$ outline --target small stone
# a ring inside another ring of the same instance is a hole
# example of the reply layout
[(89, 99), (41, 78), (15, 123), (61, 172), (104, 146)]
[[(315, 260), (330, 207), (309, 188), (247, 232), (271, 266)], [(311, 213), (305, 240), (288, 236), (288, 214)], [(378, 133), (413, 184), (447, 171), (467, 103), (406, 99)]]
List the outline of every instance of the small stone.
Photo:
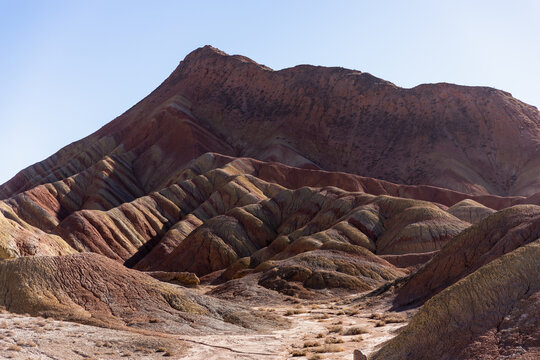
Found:
[(356, 349), (353, 354), (353, 360), (367, 360), (367, 356), (363, 354), (360, 350)]

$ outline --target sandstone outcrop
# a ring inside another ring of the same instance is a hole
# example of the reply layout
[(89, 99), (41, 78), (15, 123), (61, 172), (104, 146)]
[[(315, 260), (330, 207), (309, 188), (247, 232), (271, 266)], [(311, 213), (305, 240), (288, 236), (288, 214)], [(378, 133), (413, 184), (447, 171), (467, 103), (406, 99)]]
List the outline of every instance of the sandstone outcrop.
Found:
[[(164, 247), (159, 248), (160, 263), (143, 261), (134, 267), (143, 270), (189, 271), (202, 275), (231, 266), (239, 259), (249, 257), (249, 267), (254, 268), (267, 260), (282, 260), (309, 251), (319, 249), (330, 241), (358, 246), (379, 254), (379, 247), (383, 253), (401, 254), (407, 249), (413, 252), (427, 252), (440, 249), (452, 237), (469, 225), (427, 202), (382, 196), (346, 192), (337, 188), (313, 188), (305, 187), (295, 190), (282, 190), (272, 197), (250, 204), (233, 208), (207, 220), (185, 237), (175, 236), (178, 245), (171, 251), (166, 252)], [(433, 214), (441, 214), (446, 222), (433, 220)], [(423, 237), (407, 236), (407, 231), (415, 233), (425, 233)], [(196, 256), (200, 257), (197, 262), (189, 261)], [(413, 210), (414, 216), (406, 215)], [(220, 204), (215, 199), (214, 204)], [(165, 236), (163, 241), (169, 241)]]
[(475, 223), (495, 212), (495, 210), (487, 207), (471, 199), (467, 199), (459, 202), (450, 207), (448, 210), (449, 213), (462, 220), (471, 223)]
[(464, 277), (474, 272), (484, 265), (506, 253), (534, 241), (540, 237), (540, 207), (533, 205), (518, 205), (500, 211), (489, 216), (459, 234), (432, 259), (409, 279), (398, 291), (395, 301), (396, 305), (401, 306), (425, 300)]
[[(394, 198), (386, 195), (419, 196), (431, 194), (450, 205), (465, 195), (441, 189), (425, 187), (425, 191), (409, 192), (394, 184), (348, 175), (349, 179), (316, 170), (305, 170), (247, 159), (235, 159), (213, 154), (206, 154), (192, 162), (176, 176), (183, 180), (105, 211), (112, 203), (97, 209), (72, 210), (81, 205), (64, 206), (65, 196), (51, 186), (39, 186), (47, 189), (47, 202), (37, 200), (45, 197), (30, 196), (25, 192), (4, 201), (5, 208), (18, 217), (19, 223), (30, 228), (41, 226), (43, 230), (57, 234), (75, 250), (97, 252), (143, 270), (190, 271), (202, 274), (227, 267), (238, 258), (253, 255), (265, 260), (284, 250), (281, 245), (284, 235), (288, 236), (287, 243), (300, 237), (304, 237), (290, 249), (299, 253), (302, 243), (313, 242), (320, 244), (328, 239), (349, 242), (382, 253), (423, 252), (437, 250), (449, 239), (468, 225), (444, 211), (444, 206), (419, 201)], [(217, 255), (211, 257), (212, 268), (202, 261), (195, 263), (188, 261), (204, 239), (206, 245), (202, 248)], [(25, 208), (31, 207), (49, 220), (37, 222)], [(337, 185), (355, 192), (331, 188), (302, 187), (302, 181), (313, 186)], [(235, 236), (236, 247), (222, 246), (222, 240), (228, 243)], [(501, 199), (486, 197), (485, 202), (501, 203)], [(112, 186), (118, 191), (122, 186)]]
[[(226, 157), (218, 154), (205, 154), (191, 162), (174, 176), (180, 180), (162, 189), (112, 207), (116, 203), (106, 200), (112, 192), (105, 192), (99, 208), (76, 210), (85, 201), (67, 201), (64, 182), (39, 186), (4, 201), (5, 208), (25, 227), (39, 231), (37, 225), (50, 232), (43, 235), (61, 240), (70, 251), (95, 252), (122, 262), (127, 266), (146, 271), (191, 272), (200, 276), (226, 268), (225, 280), (251, 273), (262, 263), (289, 259), (303, 253), (319, 249), (331, 242), (362, 247), (379, 255), (390, 256), (389, 261), (399, 267), (417, 267), (430, 258), (422, 255), (440, 250), (447, 242), (470, 226), (473, 214), (486, 214), (496, 211), (481, 205), (480, 200), (495, 207), (511, 204), (524, 198), (501, 198), (494, 196), (472, 196), (478, 203), (455, 191), (425, 186), (411, 187), (348, 174), (338, 174), (315, 170), (294, 168), (276, 163), (267, 163), (251, 159)], [(31, 208), (49, 221), (37, 221), (26, 208)], [(350, 290), (374, 288), (375, 282), (366, 286), (344, 286)], [(445, 205), (415, 199), (433, 197)], [(110, 189), (121, 193), (123, 188), (119, 181)], [(405, 274), (389, 267), (394, 279)], [(38, 189), (46, 189), (48, 197), (38, 196)], [(77, 181), (69, 177), (68, 183)], [(453, 216), (452, 211), (464, 219)]]
[(0, 261), (0, 286), (3, 290), (0, 299), (0, 305), (13, 312), (53, 317), (108, 327), (130, 326), (136, 328), (156, 330), (178, 333), (192, 333), (200, 331), (214, 331), (239, 330), (239, 326), (256, 329), (275, 324), (269, 319), (235, 305), (191, 292), (187, 289), (161, 282), (140, 272), (128, 269), (118, 263), (98, 254), (85, 253), (55, 257), (24, 257), (16, 259)]
[(311, 251), (297, 255), (285, 260), (277, 261), (269, 261), (261, 264), (257, 270), (268, 269), (261, 274), (259, 285), (292, 296), (309, 297), (312, 290), (327, 289), (362, 292), (374, 289), (405, 274), (364, 248), (352, 245), (346, 246), (338, 244), (326, 243), (321, 250)]
[(10, 209), (6, 207), (0, 202), (0, 259), (15, 258), (15, 257), (37, 255), (65, 255), (77, 252), (67, 244), (61, 237), (47, 233), (38, 228), (29, 225), (23, 221)]
[(508, 357), (535, 358), (540, 352), (539, 314), (540, 308), (540, 112), (499, 89), (427, 83), (407, 90), (361, 71), (303, 65), (277, 72), (242, 56), (230, 56), (209, 46), (191, 52), (154, 92), (97, 132), (64, 148), (47, 159), (23, 170), (0, 188), (0, 307), (15, 312), (48, 316), (105, 326), (183, 334), (266, 329), (278, 325), (276, 317), (218, 299), (239, 300), (258, 305), (370, 292), (372, 299), (378, 296), (396, 309), (421, 307), (409, 325), (370, 359), (466, 359)]
[(145, 273), (156, 279), (161, 281), (168, 282), (181, 285), (188, 287), (195, 287), (200, 284), (200, 280), (194, 273), (186, 272), (172, 272), (154, 271), (149, 272)]
[(510, 94), (491, 88), (458, 86), (444, 83), (421, 85), (411, 89), (404, 89), (366, 73), (340, 68), (327, 68), (304, 65), (278, 71), (274, 71), (242, 56), (230, 56), (207, 45), (188, 55), (162, 85), (134, 107), (92, 135), (68, 146), (49, 158), (24, 170), (0, 188), (0, 199), (5, 199), (40, 185), (63, 180), (96, 166), (103, 160), (117, 156), (131, 158), (126, 164), (136, 181), (133, 185), (146, 193), (160, 190), (173, 180), (179, 170), (192, 159), (209, 151), (279, 162), (295, 166), (353, 173), (384, 179), (403, 184), (428, 184), (473, 194), (532, 195), (540, 191), (539, 173), (540, 117), (538, 110), (513, 98)]
[[(472, 196), (436, 187), (399, 185), (379, 180), (342, 173), (331, 173), (319, 170), (299, 169), (276, 163), (267, 163), (251, 159), (230, 157), (208, 153), (190, 162), (174, 175), (175, 181), (158, 191), (142, 195), (137, 183), (126, 164), (119, 173), (114, 170), (119, 161), (109, 163), (111, 176), (99, 175), (100, 181), (92, 180), (94, 185), (87, 185), (95, 172), (91, 169), (63, 180), (37, 187), (0, 202), (0, 213), (10, 220), (10, 234), (21, 232), (12, 227), (21, 227), (40, 234), (43, 244), (49, 243), (58, 251), (42, 250), (41, 254), (52, 255), (83, 251), (94, 251), (124, 262), (129, 266), (137, 264), (139, 269), (151, 269), (151, 264), (162, 261), (163, 254), (169, 254), (189, 235), (206, 221), (232, 210), (270, 198), (286, 188), (293, 190), (308, 186), (316, 187), (335, 186), (348, 191), (434, 201), (437, 205), (429, 210), (413, 210), (424, 214), (424, 218), (413, 223), (405, 221), (397, 231), (404, 240), (417, 234), (419, 239), (427, 235), (427, 245), (433, 234), (425, 231), (429, 227), (440, 227), (437, 231), (441, 236), (438, 247), (431, 244), (421, 252), (437, 249), (466, 225), (442, 210), (448, 207), (465, 221), (473, 221), (472, 214), (486, 214), (500, 208), (525, 201), (523, 197)], [(34, 247), (31, 242), (32, 237), (20, 236), (20, 242), (14, 242), (11, 235), (2, 235), (6, 256), (12, 257), (29, 253), (20, 249)], [(397, 252), (395, 245), (388, 245), (390, 231), (377, 246), (379, 253)], [(408, 241), (397, 241), (402, 251), (421, 251), (407, 247)], [(333, 232), (347, 231), (342, 223)], [(436, 213), (444, 217), (437, 220), (432, 216)], [(232, 255), (226, 265), (237, 256)]]
[(540, 356), (540, 330), (538, 316), (540, 308), (540, 238), (505, 254), (481, 267), (427, 301), (406, 327), (371, 357), (372, 360), (385, 359), (488, 359), (513, 358), (532, 359)]

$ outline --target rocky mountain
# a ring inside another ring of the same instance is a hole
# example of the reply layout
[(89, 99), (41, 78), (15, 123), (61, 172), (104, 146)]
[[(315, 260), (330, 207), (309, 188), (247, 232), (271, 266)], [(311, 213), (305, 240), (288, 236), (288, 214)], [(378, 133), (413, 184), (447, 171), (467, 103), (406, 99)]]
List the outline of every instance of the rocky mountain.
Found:
[(275, 71), (242, 56), (230, 56), (207, 45), (189, 54), (163, 84), (138, 104), (94, 134), (61, 150), (50, 158), (23, 171), (0, 188), (0, 198), (7, 198), (37, 185), (62, 179), (84, 171), (107, 157), (129, 152), (118, 161), (136, 178), (138, 190), (145, 192), (158, 190), (174, 180), (174, 172), (192, 159), (207, 152), (281, 162), (287, 165), (353, 173), (404, 184), (433, 185), (473, 194), (517, 195), (528, 196), (540, 191), (538, 176), (540, 161), (540, 116), (538, 110), (513, 98), (510, 94), (492, 88), (459, 86), (448, 84), (427, 84), (406, 90), (366, 73), (340, 68), (328, 68), (303, 65), (288, 69)]
[[(374, 359), (495, 358), (499, 355), (533, 357), (540, 352), (538, 317), (540, 209), (540, 112), (505, 92), (489, 88), (433, 84), (404, 89), (366, 73), (348, 69), (301, 66), (275, 71), (242, 56), (230, 56), (209, 46), (193, 51), (154, 92), (100, 130), (21, 172), (0, 187), (0, 259), (0, 305), (8, 311), (59, 318), (113, 328), (174, 334), (243, 334), (281, 328), (289, 323), (276, 314), (256, 311), (252, 307), (291, 301), (317, 302), (346, 297), (361, 303), (362, 309), (384, 308), (399, 313), (415, 312), (407, 326), (380, 348), (369, 348)], [(346, 309), (351, 322), (360, 310)]]

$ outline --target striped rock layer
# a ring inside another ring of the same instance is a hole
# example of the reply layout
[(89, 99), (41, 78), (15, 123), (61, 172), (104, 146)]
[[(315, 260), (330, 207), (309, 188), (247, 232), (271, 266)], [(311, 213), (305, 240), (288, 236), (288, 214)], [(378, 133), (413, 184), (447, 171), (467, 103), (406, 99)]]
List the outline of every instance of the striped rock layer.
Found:
[[(208, 46), (191, 53), (153, 93), (97, 132), (64, 148), (47, 159), (25, 169), (0, 187), (0, 260), (0, 286), (4, 290), (0, 305), (12, 311), (44, 314), (107, 326), (139, 324), (138, 308), (143, 317), (155, 313), (165, 332), (241, 331), (253, 323), (276, 325), (276, 321), (223, 301), (159, 282), (142, 271), (164, 279), (182, 275), (196, 285), (201, 276), (224, 283), (214, 295), (248, 284), (273, 294), (313, 298), (327, 294), (358, 293), (393, 284), (394, 308), (423, 306), (403, 332), (376, 352), (372, 358), (492, 358), (521, 355), (534, 357), (538, 350), (538, 242), (540, 231), (540, 116), (538, 110), (497, 89), (431, 83), (406, 90), (361, 71), (305, 66), (275, 71), (242, 56), (231, 56)], [(139, 290), (135, 299), (129, 289)]]

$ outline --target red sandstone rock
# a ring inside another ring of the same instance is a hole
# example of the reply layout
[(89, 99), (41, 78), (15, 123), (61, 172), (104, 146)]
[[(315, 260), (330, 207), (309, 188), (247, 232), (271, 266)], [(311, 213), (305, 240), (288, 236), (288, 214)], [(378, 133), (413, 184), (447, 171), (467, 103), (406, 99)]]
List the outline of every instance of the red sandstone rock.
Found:
[(158, 89), (124, 114), (92, 135), (63, 149), (48, 159), (25, 170), (0, 188), (0, 198), (6, 198), (39, 185), (64, 179), (81, 172), (113, 153), (131, 152), (133, 158), (127, 164), (145, 192), (159, 190), (172, 179), (179, 168), (195, 157), (209, 151), (276, 161), (292, 165), (353, 173), (408, 184), (429, 184), (474, 194), (531, 195), (540, 191), (539, 169), (540, 117), (538, 110), (515, 99), (503, 91), (482, 87), (467, 87), (441, 83), (421, 85), (411, 89), (403, 89), (369, 74), (354, 70), (318, 67), (304, 65), (275, 72), (244, 57), (230, 56), (207, 45), (191, 53)]
[(186, 333), (231, 330), (238, 330), (238, 325), (255, 329), (272, 324), (270, 319), (261, 317), (245, 308), (192, 292), (189, 290), (162, 282), (140, 272), (128, 269), (116, 262), (96, 254), (87, 253), (57, 257), (29, 257), (0, 261), (0, 286), (3, 290), (0, 300), (0, 306), (13, 312), (55, 317), (103, 326), (118, 328), (130, 326), (135, 328), (157, 330), (165, 332)]
[(464, 277), (474, 272), (482, 266), (515, 249), (540, 238), (540, 207), (532, 205), (518, 205), (495, 213), (487, 217), (458, 235), (429, 262), (415, 273), (397, 292), (395, 304), (399, 306), (424, 301)]
[[(539, 206), (517, 204), (540, 204), (540, 116), (538, 110), (497, 89), (431, 83), (406, 90), (366, 73), (347, 69), (304, 66), (275, 71), (242, 56), (230, 56), (208, 46), (191, 53), (158, 89), (125, 113), (90, 136), (68, 146), (47, 159), (24, 170), (0, 188), (0, 258), (26, 258), (0, 261), (0, 286), (6, 289), (0, 303), (12, 311), (45, 314), (111, 326), (141, 322), (139, 317), (157, 316), (165, 324), (159, 331), (240, 330), (230, 322), (246, 327), (264, 321), (240, 308), (156, 280), (121, 265), (147, 271), (159, 279), (195, 285), (200, 274), (227, 282), (211, 292), (217, 296), (243, 296), (263, 301), (286, 294), (305, 298), (370, 290), (382, 285), (380, 293), (396, 280), (395, 306), (426, 303), (404, 332), (379, 350), (373, 358), (495, 358), (500, 355), (532, 358), (538, 354), (538, 239), (540, 233)], [(32, 255), (65, 255), (39, 258)]]
[(479, 268), (428, 300), (399, 335), (389, 341), (369, 359), (375, 360), (410, 359), (492, 359), (511, 358), (534, 359), (540, 356), (540, 329), (538, 325), (540, 281), (540, 238), (527, 244), (512, 250)]

